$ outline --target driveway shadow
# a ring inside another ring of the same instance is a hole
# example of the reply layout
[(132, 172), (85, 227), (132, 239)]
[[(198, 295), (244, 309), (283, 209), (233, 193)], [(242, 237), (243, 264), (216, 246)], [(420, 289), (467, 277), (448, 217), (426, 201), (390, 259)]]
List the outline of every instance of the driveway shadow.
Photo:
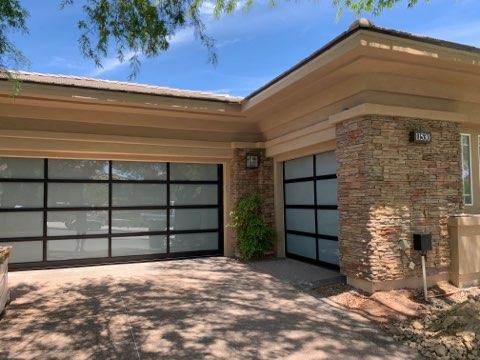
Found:
[(0, 358), (36, 358), (155, 359), (260, 359), (383, 358), (414, 358), (413, 354), (382, 333), (363, 317), (329, 305), (325, 301), (298, 290), (293, 286), (262, 272), (257, 272), (238, 262), (223, 258), (189, 260), (83, 268), (72, 274), (57, 270), (46, 272), (44, 278), (37, 272), (30, 280), (27, 272), (11, 273), (12, 302), (0, 323)]

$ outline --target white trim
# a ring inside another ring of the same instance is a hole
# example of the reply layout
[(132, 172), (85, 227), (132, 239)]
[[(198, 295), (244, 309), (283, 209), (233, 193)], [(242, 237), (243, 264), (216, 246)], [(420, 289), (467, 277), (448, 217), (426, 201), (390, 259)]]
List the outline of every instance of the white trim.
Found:
[[(471, 138), (471, 134), (464, 133), (460, 133), (460, 136), (467, 136), (468, 138), (469, 154), (469, 167), (470, 187), (471, 185), (470, 192), (471, 202), (469, 203), (465, 203), (464, 196), (465, 194), (463, 186), (463, 172), (462, 175), (462, 202), (463, 200), (465, 206), (473, 206), (474, 202), (473, 194), (472, 169), (472, 153)], [(463, 171), (463, 165), (464, 161), (463, 156), (463, 148), (462, 139), (460, 139), (461, 153), (461, 158), (462, 164), (461, 162), (462, 173)]]

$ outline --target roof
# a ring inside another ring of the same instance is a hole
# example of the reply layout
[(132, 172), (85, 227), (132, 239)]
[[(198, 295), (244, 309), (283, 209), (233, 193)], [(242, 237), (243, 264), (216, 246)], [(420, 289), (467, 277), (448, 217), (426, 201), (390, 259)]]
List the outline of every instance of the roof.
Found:
[[(243, 98), (229, 95), (210, 92), (187, 90), (144, 84), (128, 82), (105, 80), (79, 76), (42, 73), (21, 71), (11, 71), (15, 79), (27, 83), (34, 83), (93, 89), (143, 94), (204, 100), (217, 101), (232, 103), (240, 103)], [(0, 73), (0, 77), (5, 79), (9, 76)]]
[[(347, 31), (344, 32), (310, 55), (295, 65), (243, 98), (226, 94), (219, 94), (210, 92), (187, 90), (143, 84), (128, 82), (115, 81), (76, 76), (18, 71), (14, 71), (15, 77), (24, 82), (56, 85), (103, 90), (173, 97), (234, 103), (240, 103), (252, 98), (322, 54), (334, 46), (355, 33), (360, 30), (364, 30), (417, 41), (425, 43), (473, 53), (480, 55), (480, 48), (475, 47), (434, 38), (376, 26), (366, 19), (359, 19), (352, 24)], [(0, 74), (0, 79), (8, 77), (4, 74)]]
[(352, 23), (348, 30), (342, 33), (322, 47), (273, 79), (269, 82), (254, 91), (244, 98), (244, 100), (250, 99), (257, 95), (279, 81), (322, 54), (337, 44), (360, 30), (365, 30), (369, 31), (417, 41), (464, 51), (473, 52), (480, 55), (480, 48), (476, 47), (429, 37), (401, 31), (376, 26), (367, 19), (362, 18)]

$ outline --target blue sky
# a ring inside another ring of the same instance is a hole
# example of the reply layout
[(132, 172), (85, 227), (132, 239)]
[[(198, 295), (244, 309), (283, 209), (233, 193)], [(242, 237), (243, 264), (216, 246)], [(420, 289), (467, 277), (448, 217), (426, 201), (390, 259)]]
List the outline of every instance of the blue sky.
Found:
[[(153, 59), (142, 59), (142, 68), (135, 82), (186, 89), (209, 91), (243, 96), (256, 89), (316, 50), (343, 31), (358, 17), (347, 11), (339, 18), (330, 0), (278, 0), (276, 7), (270, 8), (264, 0), (256, 0), (256, 4), (248, 13), (241, 10), (232, 15), (217, 20), (212, 17), (207, 6), (204, 10), (208, 33), (217, 40), (218, 65), (214, 66), (207, 61), (207, 52), (195, 39), (190, 29), (183, 30), (173, 39), (171, 49)], [(79, 35), (75, 24), (82, 15), (77, 6), (59, 11), (58, 0), (21, 0), (31, 14), (28, 24), (30, 33), (26, 35), (14, 35), (13, 40), (30, 61), (30, 65), (22, 70), (93, 77), (103, 79), (127, 81), (130, 71), (128, 63), (121, 64), (114, 57), (105, 59), (103, 69), (96, 68), (92, 61), (81, 58), (77, 40)], [(379, 17), (367, 16), (377, 25), (472, 45), (480, 47), (480, 0), (430, 0), (429, 4), (423, 3), (410, 10), (401, 2), (395, 9), (386, 11)]]

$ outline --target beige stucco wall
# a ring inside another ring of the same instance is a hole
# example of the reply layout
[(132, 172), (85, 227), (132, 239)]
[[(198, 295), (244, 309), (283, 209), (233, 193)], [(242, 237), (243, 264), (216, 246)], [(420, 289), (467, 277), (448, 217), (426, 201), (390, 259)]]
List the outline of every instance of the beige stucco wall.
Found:
[(480, 215), (461, 215), (450, 218), (449, 223), (449, 229), (451, 245), (451, 258), (452, 262), (450, 276), (450, 281), (457, 286), (461, 287), (474, 286), (480, 285)]

